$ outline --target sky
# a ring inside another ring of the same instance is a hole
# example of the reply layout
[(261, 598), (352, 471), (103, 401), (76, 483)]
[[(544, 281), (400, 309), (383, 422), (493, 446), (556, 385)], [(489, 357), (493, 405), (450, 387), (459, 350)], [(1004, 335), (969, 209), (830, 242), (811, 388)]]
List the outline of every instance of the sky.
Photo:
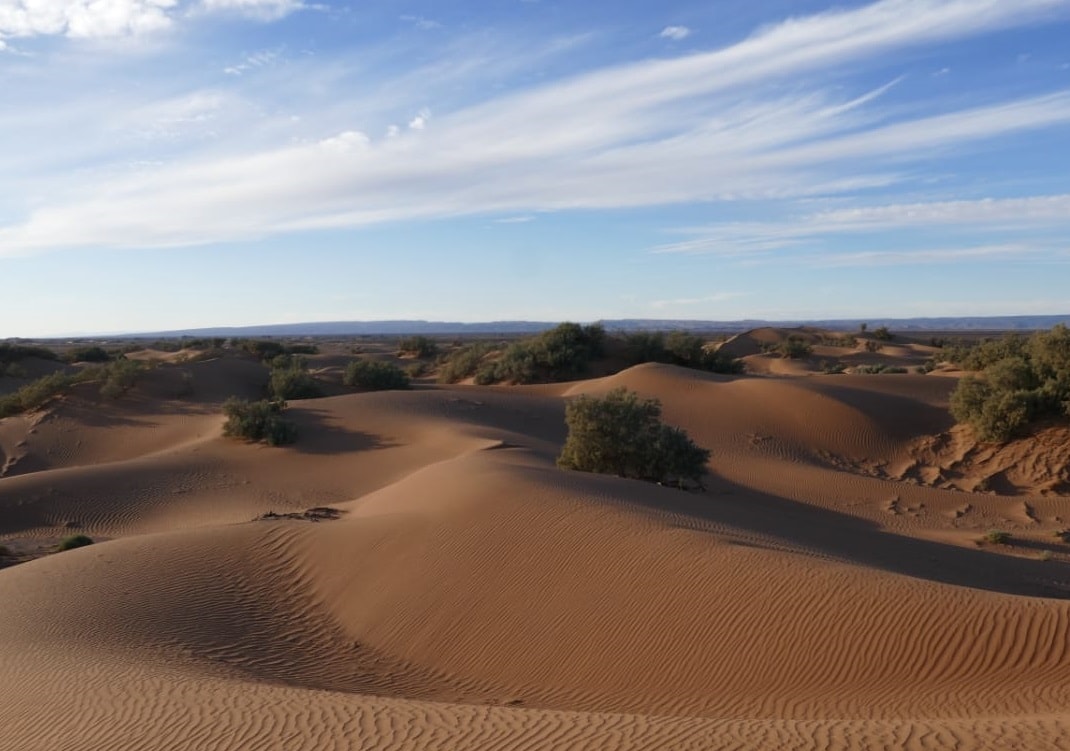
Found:
[(422, 319), (458, 321), (644, 318), (728, 320), (1046, 314), (1070, 314), (1070, 0), (761, 0), (566, 1), (518, 0), (307, 2), (300, 0), (0, 0), (0, 337), (34, 337), (330, 320)]

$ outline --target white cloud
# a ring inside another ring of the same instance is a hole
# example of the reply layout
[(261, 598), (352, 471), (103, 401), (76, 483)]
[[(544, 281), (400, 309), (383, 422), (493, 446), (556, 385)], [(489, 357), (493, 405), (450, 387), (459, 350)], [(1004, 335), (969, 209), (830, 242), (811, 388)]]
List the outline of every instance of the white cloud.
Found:
[(63, 35), (74, 38), (108, 38), (137, 35), (161, 30), (171, 26), (170, 11), (176, 7), (178, 0), (3, 0), (0, 4), (0, 37), (28, 37), (40, 35)]
[(276, 20), (296, 11), (308, 7), (300, 0), (202, 0), (203, 8), (211, 12), (233, 12), (253, 18), (267, 21)]
[[(727, 255), (740, 255), (801, 245), (812, 239), (841, 235), (875, 234), (889, 230), (906, 231), (942, 227), (963, 232), (1012, 233), (1058, 229), (1070, 232), (1070, 193), (1030, 197), (944, 201), (845, 208), (818, 212), (790, 220), (749, 223), (731, 222), (683, 230), (689, 239), (660, 246), (655, 251), (665, 253), (713, 253)], [(981, 246), (1006, 250), (1010, 244)]]
[(666, 26), (659, 34), (660, 37), (678, 41), (682, 40), (690, 36), (691, 31), (688, 27), (680, 25)]
[(280, 53), (276, 50), (264, 50), (246, 56), (241, 62), (224, 68), (224, 72), (229, 75), (241, 76), (248, 72), (269, 66), (277, 60)]
[[(905, 46), (950, 41), (988, 30), (1018, 25), (1070, 9), (1070, 0), (884, 0), (868, 6), (787, 21), (721, 50), (604, 68), (525, 91), (500, 94), (450, 112), (437, 106), (433, 129), (426, 109), (375, 141), (357, 132), (383, 129), (352, 117), (298, 143), (287, 129), (269, 147), (257, 142), (221, 158), (218, 150), (195, 153), (134, 174), (107, 172), (62, 176), (66, 192), (38, 190), (21, 219), (0, 226), (0, 255), (74, 246), (145, 247), (225, 241), (305, 229), (351, 227), (392, 220), (488, 213), (507, 215), (575, 208), (614, 208), (686, 202), (829, 194), (895, 182), (904, 168), (916, 169), (937, 152), (958, 151), (1003, 135), (1070, 123), (1070, 93), (1062, 92), (889, 123), (879, 106), (885, 87), (855, 97), (815, 88), (816, 70), (837, 69)], [(796, 229), (775, 230), (731, 229), (739, 245), (783, 244), (808, 236)], [(406, 88), (413, 97), (426, 97), (427, 83), (415, 75)], [(273, 5), (248, 1), (242, 7)]]

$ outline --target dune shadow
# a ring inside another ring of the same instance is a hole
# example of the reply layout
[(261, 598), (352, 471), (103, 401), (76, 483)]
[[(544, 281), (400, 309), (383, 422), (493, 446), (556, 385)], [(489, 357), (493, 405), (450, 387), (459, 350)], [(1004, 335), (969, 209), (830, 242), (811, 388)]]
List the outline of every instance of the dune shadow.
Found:
[(287, 417), (297, 424), (298, 436), (296, 442), (288, 448), (299, 453), (308, 454), (327, 455), (376, 450), (398, 447), (398, 442), (377, 435), (349, 429), (333, 423), (330, 412), (309, 407), (287, 410)]
[[(673, 513), (679, 527), (712, 532), (717, 524), (753, 532), (756, 536), (783, 540), (787, 549), (799, 549), (838, 560), (924, 580), (1019, 596), (1070, 599), (1070, 565), (1056, 561), (1023, 558), (909, 537), (881, 529), (876, 523), (846, 514), (797, 502), (714, 477), (706, 493), (688, 493), (673, 491), (630, 495), (629, 499), (638, 498), (639, 505)], [(1059, 549), (1060, 545), (1054, 540), (1050, 548)]]

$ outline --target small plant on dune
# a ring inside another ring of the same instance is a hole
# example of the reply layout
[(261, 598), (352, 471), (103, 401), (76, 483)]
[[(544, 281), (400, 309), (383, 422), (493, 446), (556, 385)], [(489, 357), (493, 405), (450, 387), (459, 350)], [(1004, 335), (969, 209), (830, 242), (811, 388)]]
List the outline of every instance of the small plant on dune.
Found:
[(273, 359), (269, 382), (269, 390), (272, 397), (276, 400), (294, 400), (318, 398), (323, 396), (322, 389), (309, 372), (306, 361), (300, 357), (287, 354), (277, 356)]
[(864, 345), (867, 352), (874, 353), (878, 352), (884, 347), (880, 342), (873, 340), (866, 340), (865, 345)]
[(785, 340), (776, 346), (776, 352), (782, 357), (790, 359), (803, 359), (810, 356), (813, 350), (812, 345), (804, 338), (795, 334), (791, 334)]
[(879, 341), (890, 341), (895, 337), (886, 326), (880, 326), (873, 331), (873, 337)]
[(79, 534), (65, 538), (61, 541), (57, 547), (57, 552), (61, 552), (94, 544), (94, 541), (89, 537), (83, 534)]
[(448, 354), (441, 361), (438, 374), (438, 382), (443, 383), (456, 383), (466, 378), (474, 376), (481, 366), (484, 360), (494, 348), (487, 342), (477, 342), (467, 345), (463, 345)]
[(374, 360), (356, 360), (349, 363), (343, 377), (343, 383), (348, 386), (373, 390), (393, 390), (408, 389), (410, 385), (410, 378), (403, 369), (392, 363)]
[(557, 463), (560, 468), (638, 479), (683, 488), (690, 484), (700, 486), (711, 452), (694, 444), (683, 430), (663, 424), (660, 420), (661, 406), (657, 399), (642, 399), (633, 392), (619, 387), (603, 397), (582, 396), (569, 402), (566, 408), (566, 421), (569, 430), (567, 439)]
[(70, 362), (75, 363), (80, 362), (103, 363), (109, 362), (112, 358), (111, 354), (100, 346), (88, 346), (86, 347), (80, 347), (70, 351), (67, 355), (66, 359)]
[(1012, 537), (1010, 533), (1002, 530), (990, 530), (982, 538), (985, 543), (995, 545), (1005, 545), (1010, 544)]
[(136, 383), (138, 379), (148, 366), (143, 362), (122, 358), (111, 363), (103, 370), (104, 380), (100, 389), (101, 395), (115, 400), (127, 393)]
[(263, 400), (255, 402), (232, 397), (223, 404), (223, 412), (227, 419), (224, 425), (224, 435), (241, 438), (253, 442), (262, 442), (275, 446), (293, 443), (296, 439), (296, 426), (290, 421), (283, 419), (281, 415), (286, 406), (285, 402)]
[(1054, 555), (1053, 551), (1049, 550), (1042, 550), (1038, 556), (1038, 560), (1047, 562), (1054, 559)]

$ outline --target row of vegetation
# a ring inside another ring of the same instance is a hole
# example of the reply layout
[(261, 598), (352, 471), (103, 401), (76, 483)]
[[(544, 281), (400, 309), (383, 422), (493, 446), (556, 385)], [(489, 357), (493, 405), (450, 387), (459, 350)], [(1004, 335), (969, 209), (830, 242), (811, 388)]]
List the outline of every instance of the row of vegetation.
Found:
[(142, 373), (151, 366), (143, 362), (121, 359), (102, 365), (85, 367), (74, 371), (58, 371), (32, 381), (11, 394), (0, 396), (0, 418), (36, 409), (78, 384), (96, 382), (100, 384), (100, 395), (109, 398), (119, 398), (133, 387)]

